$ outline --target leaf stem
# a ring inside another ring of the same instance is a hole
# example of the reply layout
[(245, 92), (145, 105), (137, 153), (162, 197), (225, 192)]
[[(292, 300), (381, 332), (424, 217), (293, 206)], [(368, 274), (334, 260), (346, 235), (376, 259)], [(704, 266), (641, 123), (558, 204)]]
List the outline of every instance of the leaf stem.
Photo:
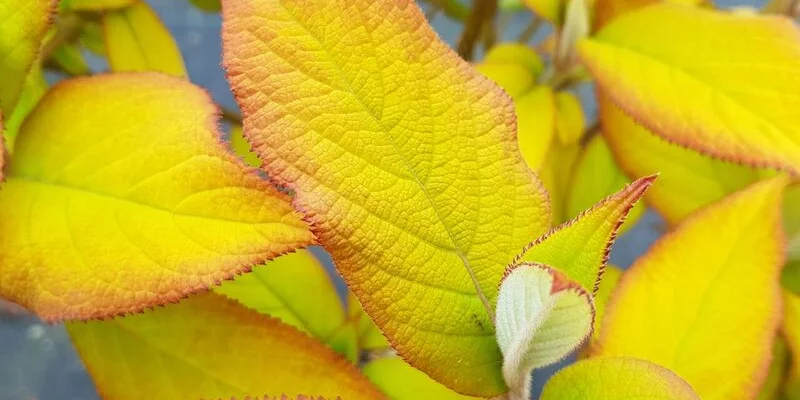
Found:
[(475, 45), (484, 30), (488, 28), (491, 29), (492, 24), (488, 23), (493, 20), (497, 12), (497, 0), (475, 0), (473, 8), (465, 23), (465, 26), (457, 46), (457, 52), (464, 60), (471, 61), (473, 58)]

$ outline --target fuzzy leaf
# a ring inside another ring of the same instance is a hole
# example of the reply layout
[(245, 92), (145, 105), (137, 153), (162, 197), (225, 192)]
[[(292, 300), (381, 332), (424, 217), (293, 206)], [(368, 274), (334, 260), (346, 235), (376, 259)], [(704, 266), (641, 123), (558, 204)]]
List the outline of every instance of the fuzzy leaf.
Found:
[(12, 113), (22, 91), (25, 80), (31, 67), (36, 59), (49, 25), (52, 14), (55, 10), (56, 0), (2, 0), (0, 4), (0, 54), (2, 58), (0, 65), (0, 112), (7, 117)]
[[(671, 369), (688, 381), (702, 398), (708, 400), (752, 399), (763, 383), (772, 354), (772, 347), (780, 317), (780, 287), (778, 279), (783, 261), (783, 240), (779, 218), (781, 196), (786, 182), (782, 177), (753, 184), (694, 214), (661, 239), (624, 274), (606, 310), (600, 340), (594, 350), (595, 354), (630, 356), (649, 360)], [(699, 245), (711, 241), (712, 246)]]
[(349, 399), (380, 399), (385, 398), (353, 365), (320, 343), (276, 319), (262, 315), (220, 295), (205, 293), (174, 304), (142, 314), (101, 321), (68, 323), (67, 327), (74, 344), (103, 397), (110, 400), (183, 399), (209, 399), (267, 395), (286, 393)]
[(564, 369), (551, 378), (544, 387), (541, 400), (619, 400), (623, 399), (670, 400), (700, 400), (699, 396), (693, 391), (691, 386), (672, 371), (651, 362), (628, 357), (603, 357), (583, 360)]
[(107, 56), (111, 69), (118, 72), (131, 71), (156, 71), (185, 78), (187, 74), (180, 51), (173, 37), (161, 21), (156, 13), (143, 0), (136, 0), (133, 5), (122, 9), (107, 12), (103, 14), (102, 22)]
[(244, 116), (245, 133), (261, 158), (268, 176), (295, 191), (295, 205), (306, 211), (314, 231), (365, 308), (404, 359), (454, 390), (473, 395), (495, 396), (506, 391), (501, 372), (501, 355), (494, 338), (492, 307), (504, 269), (522, 245), (545, 232), (549, 219), (546, 195), (536, 177), (522, 163), (516, 142), (513, 105), (504, 93), (451, 51), (426, 23), (423, 14), (412, 0), (243, 0), (223, 4), (224, 63)]
[(249, 269), (253, 265), (312, 242), (313, 237), (299, 215), (291, 209), (288, 199), (230, 154), (220, 143), (216, 126), (214, 105), (203, 90), (180, 79), (150, 73), (109, 75), (65, 81), (49, 91), (22, 127), (0, 196), (0, 266), (0, 294), (30, 309), (48, 321), (116, 315), (175, 301)]
[(496, 325), (498, 342), (504, 355), (503, 374), (511, 393), (511, 398), (526, 398), (530, 390), (530, 374), (535, 369), (552, 364), (564, 358), (581, 345), (590, 334), (595, 313), (591, 293), (561, 273), (545, 265), (524, 263), (510, 268), (501, 284), (497, 304)]
[(645, 200), (671, 224), (676, 224), (694, 211), (752, 183), (770, 174), (769, 172), (715, 159), (667, 142), (638, 125), (605, 97), (601, 96), (599, 102), (603, 134), (619, 165), (631, 177), (660, 173), (659, 183), (645, 195)]
[(593, 39), (582, 42), (580, 48), (584, 60), (602, 88), (622, 109), (655, 133), (673, 142), (722, 159), (734, 160), (756, 166), (768, 165), (796, 172), (800, 170), (800, 114), (793, 111), (800, 109), (800, 78), (800, 32), (790, 19), (771, 16), (743, 16), (670, 3), (660, 3), (624, 15), (605, 26)]
[(615, 194), (604, 199), (592, 208), (585, 211), (573, 220), (559, 226), (527, 245), (511, 265), (523, 262), (540, 263), (550, 266), (564, 273), (571, 279), (590, 292), (595, 289), (607, 261), (611, 245), (616, 237), (617, 231), (630, 210), (655, 180), (654, 176), (638, 179)]
[(476, 397), (467, 396), (457, 393), (432, 379), (428, 376), (408, 364), (398, 357), (389, 357), (372, 361), (363, 367), (363, 373), (382, 391), (390, 398), (394, 400), (411, 400), (426, 399), (449, 400), (459, 400), (480, 399)]

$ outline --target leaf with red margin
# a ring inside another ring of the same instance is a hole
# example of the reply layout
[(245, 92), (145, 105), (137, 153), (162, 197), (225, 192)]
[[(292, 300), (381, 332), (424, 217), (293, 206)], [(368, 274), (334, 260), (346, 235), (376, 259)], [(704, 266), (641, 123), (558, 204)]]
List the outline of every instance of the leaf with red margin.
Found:
[(134, 312), (178, 300), (192, 293), (204, 290), (257, 264), (313, 242), (313, 236), (287, 198), (234, 156), (222, 145), (216, 126), (217, 111), (206, 92), (184, 80), (153, 73), (138, 74), (115, 74), (66, 80), (49, 91), (23, 125), (0, 192), (0, 295), (29, 308), (47, 321), (94, 318)]
[(459, 57), (435, 35), (413, 0), (243, 0), (223, 3), (224, 62), (232, 88), (243, 111), (245, 134), (262, 160), (267, 175), (296, 192), (295, 205), (306, 212), (320, 241), (332, 255), (337, 267), (366, 310), (405, 360), (454, 390), (470, 395), (493, 396), (507, 391), (501, 373), (502, 356), (494, 338), (492, 307), (505, 267), (523, 245), (546, 231), (550, 219), (546, 195), (537, 178), (522, 162), (515, 136), (514, 106), (505, 94)]
[(103, 398), (111, 400), (125, 400), (222, 398), (260, 396), (264, 393), (302, 393), (306, 396), (370, 400), (385, 398), (355, 366), (319, 342), (276, 319), (261, 314), (213, 292), (207, 292), (168, 306), (140, 314), (103, 321), (77, 322), (66, 324), (70, 336)]

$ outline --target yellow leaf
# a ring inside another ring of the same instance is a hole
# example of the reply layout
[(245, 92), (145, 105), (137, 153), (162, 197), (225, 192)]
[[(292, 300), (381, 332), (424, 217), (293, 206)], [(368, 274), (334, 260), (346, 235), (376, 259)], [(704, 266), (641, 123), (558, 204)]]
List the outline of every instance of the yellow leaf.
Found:
[(575, 169), (576, 163), (581, 153), (581, 146), (577, 145), (564, 146), (554, 140), (547, 153), (544, 163), (538, 173), (550, 197), (552, 221), (553, 224), (559, 224), (569, 220), (570, 218), (567, 214), (566, 204), (572, 178)]
[(682, 220), (694, 211), (752, 183), (769, 174), (768, 172), (712, 158), (667, 142), (638, 125), (602, 95), (599, 100), (600, 117), (604, 136), (615, 157), (618, 164), (631, 177), (659, 173), (659, 183), (645, 195), (646, 201), (665, 218), (667, 222), (674, 225)]
[(216, 110), (205, 91), (180, 79), (154, 73), (109, 75), (65, 81), (49, 91), (23, 125), (0, 194), (0, 242), (0, 294), (30, 309), (48, 321), (116, 315), (175, 301), (248, 270), (254, 265), (311, 242), (314, 238), (298, 214), (291, 209), (288, 199), (229, 153), (220, 142), (215, 119)]
[(781, 195), (786, 182), (782, 177), (753, 184), (694, 214), (661, 239), (624, 274), (607, 308), (599, 343), (593, 352), (600, 355), (625, 355), (649, 360), (671, 369), (688, 381), (702, 398), (708, 400), (752, 399), (763, 384), (772, 354), (772, 347), (780, 317), (780, 287), (778, 279), (783, 261), (783, 242), (779, 218)]
[(70, 43), (66, 43), (57, 47), (53, 52), (51, 56), (53, 61), (58, 64), (58, 66), (68, 74), (73, 75), (83, 75), (91, 73), (89, 67), (79, 47)]
[[(232, 281), (223, 283), (216, 291), (229, 297), (258, 312), (272, 316), (327, 343), (335, 336), (340, 327), (346, 323), (344, 308), (331, 279), (323, 266), (309, 250), (301, 250), (296, 253), (284, 255), (262, 265), (254, 267), (251, 272), (237, 277)], [(351, 340), (355, 342), (355, 335)]]
[(560, 143), (566, 146), (578, 144), (584, 133), (585, 127), (585, 119), (582, 107), (578, 98), (573, 93), (561, 91), (557, 93), (554, 98), (556, 111), (556, 132)]
[(498, 64), (505, 65), (510, 64), (522, 66), (527, 70), (533, 74), (536, 79), (544, 70), (544, 64), (541, 58), (536, 51), (527, 45), (515, 42), (498, 43), (490, 49), (484, 57), (483, 62), (489, 64)]
[(518, 136), (519, 148), (523, 158), (531, 170), (537, 170), (541, 168), (555, 135), (556, 112), (553, 91), (549, 86), (538, 86), (533, 90), (527, 93), (515, 102), (518, 119)]
[(700, 400), (699, 396), (693, 391), (691, 386), (672, 371), (651, 362), (628, 357), (604, 357), (583, 360), (564, 369), (551, 378), (544, 387), (541, 400), (607, 400), (638, 399)]
[(388, 348), (391, 346), (379, 329), (368, 315), (364, 312), (363, 308), (357, 298), (351, 293), (349, 293), (348, 300), (348, 310), (349, 318), (353, 323), (356, 329), (358, 340), (358, 348), (368, 350)]
[(56, 5), (56, 0), (2, 0), (0, 4), (0, 54), (2, 58), (0, 65), (0, 112), (7, 116), (11, 115), (23, 89), (24, 83), (31, 67), (36, 59)]
[(105, 321), (77, 322), (66, 324), (74, 344), (103, 397), (110, 400), (158, 400), (210, 399), (270, 395), (278, 395), (282, 393), (303, 394), (313, 398), (318, 397), (373, 400), (385, 398), (352, 364), (320, 343), (276, 319), (265, 316), (214, 293), (206, 293), (186, 299), (179, 303), (138, 315), (119, 317)]
[(619, 228), (629, 211), (654, 181), (656, 177), (652, 176), (637, 180), (613, 195), (604, 199), (593, 207), (581, 213), (574, 219), (559, 226), (527, 245), (513, 263), (528, 262), (545, 264), (563, 272), (582, 287), (592, 292), (596, 290), (598, 282), (607, 261), (610, 249)]
[[(566, 201), (566, 214), (568, 218), (573, 218), (599, 200), (619, 190), (629, 184), (629, 180), (616, 164), (609, 148), (604, 139), (596, 135), (585, 147), (576, 163)], [(621, 232), (634, 225), (646, 209), (643, 203), (637, 203), (630, 211), (625, 222), (621, 228)], [(651, 171), (647, 174), (642, 174), (637, 176), (652, 175), (658, 171)], [(652, 190), (658, 190), (662, 183), (660, 178), (657, 187)], [(674, 196), (682, 194), (677, 192)]]
[(117, 9), (127, 7), (135, 4), (138, 0), (60, 0), (60, 6), (62, 10), (96, 11)]
[(112, 71), (156, 71), (184, 78), (187, 74), (180, 51), (173, 37), (161, 21), (156, 13), (142, 0), (135, 0), (131, 6), (121, 9), (107, 12), (103, 14), (102, 23), (107, 57)]
[(242, 125), (236, 124), (230, 127), (230, 143), (235, 153), (244, 160), (246, 164), (255, 167), (259, 167), (261, 163), (259, 158), (245, 138), (244, 135)]
[(227, 3), (223, 11), (224, 60), (229, 79), (244, 114), (245, 134), (263, 161), (268, 176), (295, 191), (295, 205), (307, 212), (319, 241), (332, 255), (336, 265), (369, 314), (404, 359), (442, 383), (464, 394), (491, 396), (505, 392), (501, 371), (502, 358), (494, 337), (492, 307), (504, 269), (523, 245), (547, 230), (549, 216), (546, 195), (534, 174), (523, 165), (514, 136), (514, 106), (503, 92), (456, 55), (426, 23), (415, 2), (408, 0), (245, 0)]
[(553, 25), (560, 26), (563, 21), (566, 1), (558, 0), (522, 0), (525, 5), (532, 10), (535, 14), (553, 24)]
[(594, 345), (599, 339), (601, 329), (606, 307), (611, 298), (613, 293), (616, 288), (618, 283), (622, 276), (623, 272), (619, 267), (611, 264), (607, 264), (598, 285), (598, 288), (594, 295), (595, 317), (593, 325), (593, 331), (591, 339), (591, 345)]
[(437, 382), (408, 364), (398, 357), (389, 357), (372, 361), (363, 367), (363, 373), (382, 391), (390, 398), (394, 400), (421, 400), (425, 399), (448, 400), (457, 400), (480, 399), (476, 397), (466, 396), (458, 393)]
[(13, 110), (5, 121), (5, 131), (3, 132), (6, 142), (7, 152), (12, 153), (19, 130), (25, 119), (48, 89), (47, 83), (39, 65), (35, 64), (31, 68), (25, 81), (17, 103)]
[(722, 12), (668, 3), (660, 3), (624, 15), (605, 26), (593, 39), (582, 42), (581, 51), (584, 60), (600, 86), (624, 111), (655, 133), (671, 141), (715, 157), (760, 166), (768, 165), (796, 172), (800, 170), (800, 114), (786, 111), (800, 109), (800, 79), (800, 33), (791, 20), (772, 16), (738, 16)]
[(476, 65), (475, 68), (482, 74), (496, 83), (505, 90), (508, 95), (515, 99), (530, 91), (534, 87), (535, 81), (535, 77), (533, 73), (521, 65), (511, 64), (498, 64), (486, 63)]

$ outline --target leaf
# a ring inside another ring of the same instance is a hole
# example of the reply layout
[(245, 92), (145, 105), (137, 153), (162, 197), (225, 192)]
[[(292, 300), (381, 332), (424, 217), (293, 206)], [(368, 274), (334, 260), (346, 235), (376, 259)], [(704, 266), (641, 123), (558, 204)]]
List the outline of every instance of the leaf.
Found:
[(559, 142), (563, 145), (568, 146), (578, 144), (584, 133), (585, 127), (585, 117), (579, 100), (573, 93), (561, 91), (555, 94), (556, 120), (556, 131)]
[(90, 11), (113, 10), (132, 6), (140, 0), (60, 0), (60, 4), (61, 10)]
[(748, 185), (771, 173), (712, 158), (667, 142), (638, 125), (602, 95), (599, 99), (599, 106), (603, 135), (619, 166), (631, 177), (659, 173), (659, 184), (652, 188), (645, 196), (645, 200), (671, 224), (675, 225), (696, 210)]
[(544, 387), (541, 400), (582, 400), (586, 399), (601, 400), (640, 399), (700, 400), (700, 396), (695, 393), (690, 385), (670, 370), (650, 362), (633, 358), (621, 357), (603, 357), (583, 360), (564, 369), (551, 378)]
[(540, 17), (556, 26), (560, 26), (563, 23), (564, 13), (566, 2), (559, 0), (522, 0), (522, 2), (536, 14)]
[(512, 265), (522, 262), (541, 263), (554, 268), (564, 273), (582, 287), (592, 292), (596, 290), (598, 282), (607, 261), (610, 249), (619, 228), (629, 211), (656, 179), (654, 175), (637, 180), (613, 195), (606, 198), (592, 208), (585, 211), (574, 219), (555, 228), (526, 246), (523, 251), (514, 261)]
[[(576, 163), (568, 194), (565, 200), (567, 217), (573, 218), (578, 215), (581, 211), (591, 207), (594, 203), (626, 186), (630, 181), (616, 164), (609, 148), (604, 139), (596, 135), (586, 146)], [(630, 211), (623, 226), (620, 228), (621, 232), (634, 225), (644, 212), (645, 208), (643, 203), (637, 203)], [(659, 183), (653, 190), (658, 190), (661, 185), (661, 177)], [(650, 171), (649, 174), (653, 175), (657, 171)]]
[(458, 393), (437, 382), (408, 364), (398, 357), (389, 357), (372, 361), (363, 367), (363, 373), (383, 392), (390, 398), (394, 400), (414, 400), (423, 399), (456, 400), (479, 399), (476, 397), (466, 396)]
[(767, 376), (763, 385), (760, 389), (758, 395), (754, 400), (774, 400), (783, 399), (780, 395), (783, 388), (788, 365), (790, 360), (786, 343), (782, 337), (778, 336), (774, 342), (772, 357)]
[(535, 77), (533, 73), (521, 65), (513, 64), (501, 64), (485, 63), (474, 66), (482, 74), (496, 83), (505, 90), (508, 95), (515, 99), (527, 93), (534, 87), (535, 81)]
[(67, 43), (57, 47), (52, 54), (53, 61), (59, 65), (65, 72), (71, 75), (84, 75), (90, 73), (90, 69), (79, 48), (73, 44)]
[(450, 50), (425, 23), (423, 15), (411, 0), (283, 0), (247, 0), (225, 3), (223, 10), (224, 65), (244, 115), (245, 134), (263, 161), (263, 167), (273, 180), (295, 191), (294, 205), (305, 211), (320, 242), (332, 255), (337, 267), (366, 310), (404, 359), (435, 379), (460, 393), (483, 396), (495, 396), (506, 391), (501, 372), (501, 355), (494, 338), (492, 303), (505, 267), (522, 246), (545, 231), (549, 221), (547, 198), (536, 177), (521, 162), (514, 133), (513, 105), (503, 93)]
[(784, 311), (783, 332), (785, 337), (791, 360), (784, 387), (784, 394), (788, 400), (795, 400), (800, 399), (800, 297), (795, 293), (785, 291), (783, 296), (784, 304)]
[[(347, 321), (344, 310), (333, 283), (321, 263), (307, 250), (301, 250), (296, 253), (287, 254), (268, 262), (264, 265), (255, 266), (251, 272), (237, 277), (233, 281), (223, 283), (216, 292), (227, 296), (256, 311), (279, 319), (283, 322), (311, 335), (326, 344), (330, 344), (337, 332)], [(345, 350), (349, 345), (341, 342), (336, 350)], [(350, 338), (355, 347), (356, 336)]]
[(599, 338), (606, 307), (624, 272), (618, 267), (608, 263), (603, 270), (602, 279), (599, 280), (598, 288), (593, 297), (594, 301), (595, 315), (592, 332), (591, 345), (595, 345)]
[(196, 7), (204, 11), (211, 13), (221, 12), (221, 7), (220, 0), (190, 0), (191, 3)]
[(101, 24), (96, 21), (84, 21), (81, 27), (81, 29), (78, 35), (78, 39), (81, 45), (90, 51), (98, 55), (106, 55), (105, 46), (105, 39), (103, 36), (103, 30)]
[[(605, 26), (593, 39), (582, 42), (580, 48), (583, 59), (601, 87), (622, 109), (655, 133), (671, 141), (711, 156), (756, 166), (771, 166), (796, 172), (800, 170), (800, 126), (797, 113), (785, 111), (800, 108), (800, 80), (795, 79), (800, 73), (800, 32), (788, 18), (761, 16), (738, 16), (726, 13), (667, 3), (660, 3), (624, 15)], [(648, 35), (641, 34), (642, 29), (647, 29)]]
[(552, 221), (554, 225), (570, 220), (566, 210), (567, 197), (570, 190), (570, 185), (571, 181), (577, 161), (581, 153), (581, 146), (577, 145), (570, 145), (566, 146), (559, 143), (556, 139), (551, 144), (541, 168), (538, 173), (550, 197)]
[(0, 194), (0, 260), (0, 295), (27, 307), (48, 321), (102, 317), (132, 312), (178, 300), (248, 270), (256, 264), (313, 242), (313, 237), (299, 215), (290, 208), (289, 200), (223, 148), (216, 130), (216, 111), (206, 92), (183, 80), (149, 72), (145, 74), (116, 74), (65, 81), (49, 91), (23, 125)]
[(11, 115), (20, 96), (27, 76), (38, 55), (40, 47), (48, 28), (56, 4), (56, 0), (3, 0), (0, 4), (0, 50), (3, 60), (0, 64), (0, 112), (7, 116)]
[(17, 135), (22, 124), (26, 118), (49, 88), (39, 65), (33, 65), (30, 70), (26, 78), (17, 103), (13, 110), (5, 121), (5, 131), (3, 132), (6, 142), (6, 147), (9, 153), (13, 152)]
[(134, 71), (156, 71), (185, 78), (187, 74), (180, 51), (174, 39), (157, 15), (144, 1), (136, 0), (133, 5), (122, 9), (104, 13), (102, 20), (103, 32), (105, 39), (105, 47), (109, 64), (112, 70), (117, 72)]
[(501, 284), (497, 304), (496, 325), (498, 342), (504, 355), (503, 374), (510, 391), (511, 398), (525, 399), (531, 391), (530, 376), (532, 371), (563, 359), (582, 344), (591, 333), (595, 313), (591, 293), (558, 271), (543, 264), (522, 263), (509, 268)]
[(518, 118), (518, 134), (519, 148), (523, 158), (530, 169), (535, 171), (541, 168), (550, 148), (555, 133), (556, 113), (554, 96), (551, 88), (547, 86), (538, 86), (515, 102)]
[(68, 323), (67, 328), (71, 338), (102, 396), (110, 400), (223, 398), (270, 395), (284, 393), (351, 399), (380, 399), (384, 397), (353, 365), (320, 343), (278, 320), (260, 314), (212, 292), (186, 299), (179, 303), (142, 314), (99, 321)]
[[(780, 318), (780, 289), (778, 278), (783, 261), (783, 241), (779, 223), (779, 206), (786, 179), (777, 178), (756, 183), (695, 213), (662, 238), (624, 274), (606, 310), (600, 341), (593, 351), (599, 355), (622, 355), (646, 359), (671, 369), (688, 381), (703, 399), (752, 399), (763, 383), (772, 354), (773, 341)], [(714, 246), (698, 245), (712, 241)]]
[(243, 129), (241, 125), (236, 124), (231, 126), (230, 133), (230, 143), (235, 153), (244, 160), (245, 163), (254, 167), (260, 167), (261, 162), (256, 153), (253, 151), (251, 146), (244, 137)]
[(390, 348), (390, 345), (380, 330), (366, 313), (357, 298), (351, 293), (348, 294), (348, 309), (349, 319), (353, 322), (356, 329), (358, 340), (358, 348), (368, 350), (386, 348)]
[(527, 45), (515, 42), (498, 43), (490, 49), (484, 57), (483, 62), (487, 64), (514, 65), (518, 65), (533, 73), (535, 78), (539, 76), (544, 70), (544, 64), (541, 58), (536, 51)]

